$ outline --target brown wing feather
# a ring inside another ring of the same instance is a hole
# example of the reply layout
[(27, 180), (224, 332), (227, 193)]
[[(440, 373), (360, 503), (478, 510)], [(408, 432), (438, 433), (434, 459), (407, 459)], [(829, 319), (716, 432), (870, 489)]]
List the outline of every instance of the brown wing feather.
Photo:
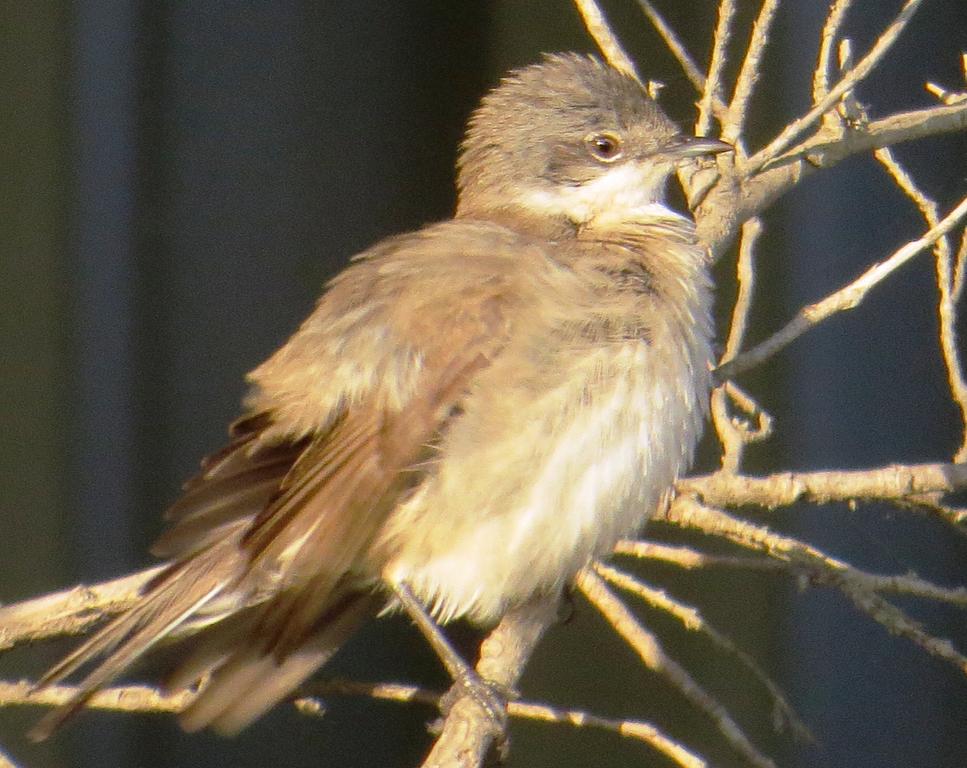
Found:
[[(166, 517), (172, 525), (155, 550), (183, 558), (147, 587), (139, 604), (110, 623), (50, 672), (44, 683), (50, 683), (99, 658), (104, 658), (82, 682), (77, 697), (42, 721), (34, 735), (44, 736), (161, 639), (214, 622), (205, 652), (188, 662), (179, 679), (202, 667), (213, 673), (186, 722), (193, 729), (210, 723), (225, 731), (236, 731), (271, 705), (326, 659), (374, 604), (370, 586), (378, 576), (378, 565), (367, 561), (366, 549), (394, 507), (422, 476), (421, 462), (455, 413), (475, 375), (499, 353), (509, 332), (505, 309), (507, 281), (498, 277), (494, 259), (509, 236), (505, 229), (453, 224), (384, 243), (333, 284), (314, 315), (282, 350), (254, 374), (253, 414), (233, 425), (229, 446), (208, 458)], [(365, 373), (358, 381), (342, 373), (329, 383), (318, 372), (346, 354)], [(239, 694), (265, 689), (266, 694), (240, 707)]]
[[(506, 338), (498, 299), (488, 293), (486, 311), (464, 314), (470, 321), (447, 329), (456, 336), (454, 347), (428, 356), (421, 393), (396, 414), (380, 413), (364, 404), (347, 412), (325, 438), (308, 449), (284, 484), (286, 490), (260, 517), (246, 535), (243, 544), (252, 557), (252, 565), (278, 571), (287, 588), (265, 603), (245, 641), (236, 645), (227, 657), (213, 649), (202, 664), (218, 663), (207, 686), (185, 714), (184, 725), (192, 731), (210, 725), (221, 732), (236, 733), (305, 678), (331, 654), (330, 612), (354, 568), (359, 568), (364, 551), (402, 495), (420, 478), (414, 468), (424, 457), (464, 395), (472, 379), (499, 352)], [(263, 692), (252, 701), (239, 706), (239, 691)]]

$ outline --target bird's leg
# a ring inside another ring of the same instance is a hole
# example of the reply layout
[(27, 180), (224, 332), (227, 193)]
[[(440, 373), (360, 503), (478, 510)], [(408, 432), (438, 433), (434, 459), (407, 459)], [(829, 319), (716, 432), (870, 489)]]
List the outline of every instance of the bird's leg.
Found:
[[(391, 586), (396, 597), (439, 657), (460, 691), (469, 696), (481, 706), (498, 729), (503, 732), (506, 721), (506, 703), (509, 693), (500, 686), (485, 680), (469, 665), (453, 647), (440, 628), (405, 582), (393, 582)], [(446, 702), (442, 709), (448, 709)]]

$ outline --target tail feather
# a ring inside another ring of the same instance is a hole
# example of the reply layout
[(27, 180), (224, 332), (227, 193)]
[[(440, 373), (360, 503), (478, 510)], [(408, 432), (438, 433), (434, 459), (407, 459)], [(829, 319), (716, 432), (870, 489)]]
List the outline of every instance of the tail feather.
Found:
[[(258, 638), (251, 638), (239, 647), (238, 637), (225, 635), (223, 639), (233, 641), (234, 650), (224, 663), (217, 668), (199, 695), (178, 718), (185, 731), (193, 732), (208, 727), (225, 736), (235, 735), (287, 696), (319, 668), (327, 662), (366, 619), (375, 613), (378, 597), (368, 593), (356, 593), (340, 603), (335, 609), (328, 611), (319, 626), (303, 643), (280, 659), (273, 654), (266, 654)], [(176, 671), (176, 675), (182, 682), (198, 671), (202, 656), (187, 661), (189, 669)], [(226, 657), (210, 646), (207, 661)]]
[(139, 604), (113, 620), (48, 672), (37, 684), (38, 689), (59, 682), (83, 666), (99, 658), (103, 659), (80, 683), (75, 694), (71, 699), (42, 718), (28, 735), (33, 741), (41, 741), (47, 738), (86, 703), (95, 693), (120, 675), (160, 641), (169, 636), (234, 582), (234, 562), (237, 558), (226, 557), (225, 543), (183, 564), (177, 564), (154, 579)]

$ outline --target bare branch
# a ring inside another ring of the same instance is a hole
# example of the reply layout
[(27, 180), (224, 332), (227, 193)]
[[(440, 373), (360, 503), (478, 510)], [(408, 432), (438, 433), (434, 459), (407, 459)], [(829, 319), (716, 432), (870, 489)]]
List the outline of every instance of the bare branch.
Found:
[(651, 723), (634, 720), (618, 720), (601, 717), (576, 710), (563, 710), (548, 706), (518, 702), (510, 702), (509, 711), (512, 715), (540, 721), (569, 723), (579, 727), (588, 726), (611, 731), (623, 736), (644, 742), (682, 768), (707, 768), (708, 764), (705, 760), (682, 744), (668, 736)]
[(789, 704), (779, 687), (762, 669), (750, 655), (737, 647), (732, 640), (707, 622), (697, 608), (670, 597), (666, 592), (650, 586), (634, 576), (601, 563), (595, 563), (594, 567), (598, 574), (613, 585), (638, 597), (653, 607), (678, 619), (686, 629), (704, 634), (719, 648), (736, 657), (746, 668), (768, 691), (773, 700), (774, 720), (777, 730), (791, 729), (797, 739), (806, 742), (814, 742), (814, 737)]
[[(669, 521), (727, 539), (740, 546), (784, 560), (806, 569), (811, 579), (847, 591), (845, 587), (870, 593), (883, 592), (909, 595), (962, 607), (967, 606), (967, 588), (944, 588), (914, 576), (906, 575), (881, 575), (863, 571), (798, 539), (776, 533), (768, 528), (736, 517), (698, 501), (697, 497), (678, 496), (666, 515)], [(967, 660), (946, 656), (967, 672)], [(904, 627), (886, 625), (889, 630), (903, 633)]]
[(713, 555), (683, 546), (675, 546), (640, 540), (622, 540), (615, 546), (614, 554), (631, 556), (641, 559), (648, 559), (672, 564), (687, 570), (719, 567), (780, 572), (790, 571), (789, 563), (763, 557)]
[(967, 589), (947, 590), (912, 576), (880, 576), (859, 570), (799, 540), (777, 534), (766, 528), (733, 517), (721, 511), (701, 504), (693, 497), (678, 497), (669, 511), (669, 520), (729, 539), (740, 546), (768, 553), (772, 557), (789, 560), (807, 571), (811, 581), (836, 588), (852, 600), (855, 606), (890, 632), (906, 638), (932, 655), (957, 667), (962, 673), (967, 674), (967, 658), (957, 651), (949, 640), (931, 635), (901, 610), (881, 597), (877, 591), (892, 591), (962, 605), (967, 604)]
[[(955, 269), (949, 237), (942, 237), (937, 240), (934, 250), (936, 257), (936, 277), (939, 296), (938, 307), (940, 346), (946, 369), (951, 396), (960, 411), (962, 436), (961, 444), (953, 459), (958, 462), (967, 460), (967, 386), (960, 358), (956, 329)], [(898, 187), (917, 207), (929, 227), (937, 226), (939, 222), (939, 206), (920, 189), (910, 175), (895, 157), (889, 147), (874, 151), (874, 156), (887, 171)]]
[(0, 651), (23, 642), (30, 642), (54, 636), (79, 634), (104, 617), (121, 611), (133, 604), (138, 597), (140, 588), (165, 566), (159, 566), (101, 584), (91, 586), (79, 585), (73, 588), (0, 608)]
[(655, 28), (679, 63), (697, 92), (702, 93), (705, 87), (705, 77), (674, 30), (665, 20), (649, 0), (638, 0), (638, 4), (642, 11)]
[[(534, 648), (546, 629), (557, 619), (558, 598), (530, 602), (508, 613), (482, 643), (476, 670), (482, 678), (507, 689), (513, 689)], [(474, 768), (481, 765), (494, 740), (503, 736), (496, 730), (490, 717), (476, 701), (457, 685), (452, 690), (456, 697), (446, 716), (439, 736), (430, 753), (422, 764), (423, 768)]]
[[(534, 702), (513, 701), (508, 703), (508, 714), (513, 717), (539, 722), (568, 724), (578, 728), (590, 727), (611, 732), (646, 744), (684, 768), (707, 768), (705, 760), (668, 737), (652, 724), (643, 721), (606, 718), (579, 710), (557, 708)], [(365, 696), (373, 699), (401, 703), (421, 703), (438, 708), (444, 695), (412, 685), (395, 683), (368, 683), (337, 679), (315, 681), (302, 687), (292, 703), (300, 713), (317, 717), (325, 714), (326, 706), (316, 697), (343, 696)], [(146, 686), (130, 685), (107, 688), (95, 695), (86, 706), (91, 709), (144, 713), (161, 712), (177, 713), (190, 703), (195, 694), (161, 695), (155, 689)], [(70, 700), (77, 692), (76, 687), (67, 685), (52, 686), (40, 691), (35, 691), (29, 682), (0, 682), (0, 706), (15, 705), (40, 705), (55, 706)]]
[[(641, 721), (606, 718), (579, 710), (558, 708), (539, 703), (518, 701), (510, 701), (507, 706), (508, 715), (515, 718), (541, 722), (568, 724), (578, 728), (592, 727), (610, 732), (645, 743), (684, 768), (706, 768), (706, 761), (665, 735), (653, 724)], [(368, 696), (372, 698), (403, 703), (416, 702), (438, 707), (443, 697), (440, 693), (427, 691), (416, 686), (393, 683), (364, 683), (335, 679), (314, 683), (304, 687), (301, 691), (309, 696), (328, 696), (335, 695)], [(311, 702), (309, 709), (315, 712), (325, 712), (325, 705), (317, 699), (303, 699), (293, 702), (298, 705)]]
[(772, 435), (772, 417), (755, 400), (732, 381), (727, 381), (712, 391), (711, 402), (711, 410), (717, 433), (723, 446), (721, 469), (725, 472), (738, 472), (745, 445), (767, 440)]
[(967, 267), (967, 232), (963, 232), (952, 270), (952, 299), (955, 303), (959, 301), (963, 291), (964, 281), (965, 267)]
[(844, 75), (825, 97), (804, 115), (790, 124), (768, 145), (753, 156), (745, 165), (744, 172), (750, 176), (756, 173), (768, 163), (784, 153), (831, 108), (871, 72), (891, 48), (916, 11), (923, 0), (907, 0), (895, 19), (881, 35), (869, 52), (857, 65)]
[(936, 464), (898, 465), (859, 471), (789, 472), (760, 477), (719, 473), (683, 479), (677, 485), (680, 494), (694, 494), (712, 506), (758, 506), (770, 509), (789, 506), (802, 502), (825, 504), (858, 500), (873, 501), (893, 501), (911, 499), (928, 494), (947, 493), (967, 489), (967, 464)]
[[(736, 269), (738, 292), (733, 310), (727, 342), (720, 364), (733, 358), (742, 346), (752, 302), (755, 272), (755, 246), (762, 231), (761, 219), (753, 217), (743, 224)], [(714, 389), (711, 398), (711, 413), (716, 432), (723, 447), (722, 468), (733, 472), (738, 470), (749, 431), (736, 424), (729, 414), (727, 398), (731, 397), (735, 402), (737, 394), (736, 388), (729, 388), (726, 383)]]
[(616, 36), (611, 29), (605, 17), (596, 0), (574, 0), (576, 8), (581, 16), (587, 30), (601, 51), (609, 65), (640, 82), (639, 77), (632, 61), (622, 47)]
[(742, 134), (748, 113), (750, 100), (756, 83), (760, 75), (762, 59), (769, 41), (769, 35), (780, 0), (764, 0), (754, 24), (751, 39), (737, 79), (732, 99), (729, 106), (723, 132), (723, 138), (730, 142), (736, 142)]
[(628, 644), (648, 668), (663, 675), (694, 705), (709, 716), (730, 744), (752, 764), (761, 768), (774, 768), (775, 763), (754, 747), (723, 706), (693, 679), (683, 667), (665, 653), (656, 637), (644, 628), (597, 574), (585, 567), (578, 575), (577, 586), (589, 601)]
[(755, 248), (763, 230), (761, 219), (754, 217), (743, 223), (736, 267), (736, 273), (738, 290), (725, 349), (721, 361), (726, 362), (737, 355), (743, 344), (752, 303), (755, 273)]
[(834, 59), (833, 55), (842, 25), (854, 0), (835, 0), (830, 8), (821, 33), (820, 48), (817, 66), (814, 72), (813, 83), (813, 103), (820, 103), (828, 94), (830, 85), (834, 72)]
[(699, 107), (699, 114), (696, 131), (698, 135), (708, 135), (711, 130), (714, 104), (723, 100), (724, 85), (723, 81), (725, 64), (731, 39), (735, 13), (735, 0), (720, 0), (717, 23), (713, 39), (713, 45), (708, 73)]
[(967, 461), (967, 385), (961, 360), (956, 328), (956, 303), (954, 291), (954, 272), (949, 249), (938, 249), (936, 266), (939, 295), (938, 313), (940, 322), (940, 343), (948, 378), (948, 383), (952, 397), (960, 411), (962, 435), (961, 445), (954, 455), (954, 460), (959, 462)]
[(887, 259), (872, 266), (857, 279), (820, 301), (802, 308), (785, 327), (755, 347), (718, 368), (715, 375), (721, 380), (731, 378), (765, 361), (810, 329), (839, 312), (856, 308), (871, 289), (954, 228), (967, 213), (967, 198), (964, 198), (939, 224), (926, 232), (923, 236), (904, 245)]
[[(188, 691), (165, 695), (161, 694), (155, 687), (140, 685), (129, 685), (107, 688), (99, 691), (85, 704), (87, 708), (126, 712), (159, 712), (176, 713), (182, 711), (197, 694)], [(67, 703), (77, 694), (77, 686), (65, 685), (53, 685), (37, 690), (32, 683), (26, 681), (14, 682), (0, 682), (0, 706), (15, 704), (24, 705), (58, 706)]]

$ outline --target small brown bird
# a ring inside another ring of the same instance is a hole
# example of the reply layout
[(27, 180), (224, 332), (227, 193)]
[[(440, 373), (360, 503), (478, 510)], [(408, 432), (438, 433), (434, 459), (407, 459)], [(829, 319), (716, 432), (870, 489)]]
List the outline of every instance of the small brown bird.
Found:
[(169, 527), (152, 549), (171, 563), (146, 585), (138, 603), (114, 619), (47, 674), (40, 685), (51, 684), (98, 658), (72, 702), (49, 714), (32, 733), (42, 739), (90, 697), (163, 639), (189, 637), (185, 658), (168, 683), (173, 689), (209, 680), (180, 719), (185, 728), (235, 733), (266, 711), (326, 662), (362, 621), (389, 605), (443, 623), (462, 617), (487, 625), (527, 599), (564, 589), (580, 568), (641, 526), (690, 459), (703, 425), (710, 382), (711, 299), (706, 250), (697, 243), (692, 221), (663, 205), (666, 181), (681, 160), (731, 149), (721, 141), (682, 134), (635, 81), (590, 57), (567, 54), (513, 72), (483, 100), (470, 122), (458, 164), (459, 203), (453, 219), (379, 242), (331, 282), (309, 318), (279, 350), (249, 375), (253, 390), (225, 448), (207, 459), (166, 516)]

